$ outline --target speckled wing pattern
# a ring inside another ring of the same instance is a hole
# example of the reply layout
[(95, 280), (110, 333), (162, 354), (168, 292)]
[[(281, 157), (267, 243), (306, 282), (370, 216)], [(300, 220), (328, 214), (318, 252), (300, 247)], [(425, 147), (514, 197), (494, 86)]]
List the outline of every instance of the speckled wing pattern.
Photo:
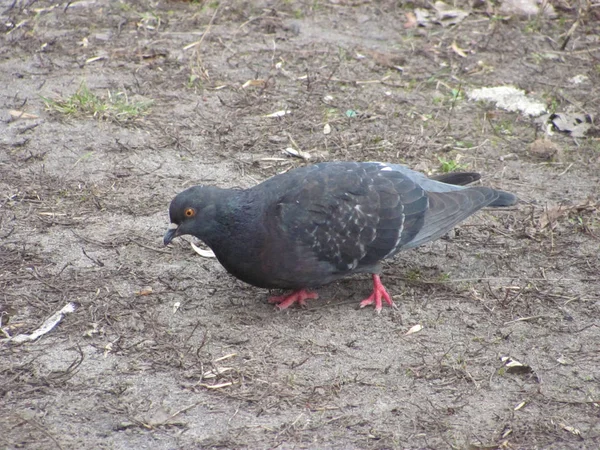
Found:
[[(277, 207), (278, 221), (289, 237), (320, 261), (329, 263), (334, 271), (341, 273), (373, 270), (379, 261), (392, 256), (401, 250), (411, 248), (440, 237), (459, 222), (495, 199), (494, 189), (480, 187), (464, 188), (428, 179), (423, 175), (401, 166), (378, 163), (330, 163), (314, 165), (315, 169), (299, 180), (297, 187), (281, 198)], [(421, 186), (429, 184), (435, 192), (429, 192)]]

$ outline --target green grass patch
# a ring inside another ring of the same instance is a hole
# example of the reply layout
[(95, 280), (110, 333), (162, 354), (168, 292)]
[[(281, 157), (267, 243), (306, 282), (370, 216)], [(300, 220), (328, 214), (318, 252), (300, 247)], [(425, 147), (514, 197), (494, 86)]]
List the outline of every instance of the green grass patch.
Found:
[(452, 171), (462, 170), (466, 169), (467, 166), (459, 163), (457, 160), (451, 159), (446, 159), (442, 157), (438, 157), (438, 159), (441, 165), (440, 168), (441, 172), (445, 173), (454, 172)]
[(122, 92), (108, 92), (106, 96), (98, 95), (90, 90), (83, 82), (74, 94), (67, 98), (54, 98), (42, 97), (47, 109), (64, 115), (73, 116), (87, 116), (102, 120), (109, 120), (119, 122), (130, 121), (146, 114), (152, 102), (136, 102), (129, 99), (126, 93)]

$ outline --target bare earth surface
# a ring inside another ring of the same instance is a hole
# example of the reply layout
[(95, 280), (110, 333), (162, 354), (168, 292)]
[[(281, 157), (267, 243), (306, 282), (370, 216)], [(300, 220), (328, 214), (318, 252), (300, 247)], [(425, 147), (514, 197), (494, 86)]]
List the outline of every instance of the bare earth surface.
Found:
[[(550, 137), (531, 117), (467, 98), (474, 88), (513, 85), (545, 104), (549, 112), (600, 114), (600, 9), (597, 3), (556, 3), (554, 19), (541, 14), (529, 18), (500, 13), (495, 2), (456, 3), (455, 7), (471, 13), (459, 24), (441, 26), (430, 3), (317, 1), (277, 2), (78, 1), (71, 3), (23, 0), (0, 3), (0, 308), (3, 316), (0, 349), (0, 447), (35, 449), (219, 448), (596, 449), (600, 447), (600, 143), (594, 129), (578, 139), (556, 130)], [(431, 174), (442, 169), (439, 158), (482, 173), (483, 184), (515, 192), (522, 201), (514, 207), (481, 212), (437, 242), (404, 253), (385, 265), (382, 279), (399, 307), (377, 313), (356, 306), (372, 289), (369, 276), (359, 276), (319, 288), (320, 300), (279, 313), (266, 302), (269, 293), (234, 280), (215, 260), (199, 257), (182, 238), (166, 249), (161, 244), (173, 195), (196, 183), (245, 188), (279, 172), (315, 161), (372, 160), (402, 163)], [(9, 342), (8, 337), (31, 332), (71, 301), (78, 307), (51, 331), (33, 342)], [(416, 27), (411, 21), (416, 7), (430, 12), (429, 27)], [(281, 153), (288, 146), (311, 154), (310, 162)], [(524, 364), (518, 369), (506, 367), (505, 356)]]

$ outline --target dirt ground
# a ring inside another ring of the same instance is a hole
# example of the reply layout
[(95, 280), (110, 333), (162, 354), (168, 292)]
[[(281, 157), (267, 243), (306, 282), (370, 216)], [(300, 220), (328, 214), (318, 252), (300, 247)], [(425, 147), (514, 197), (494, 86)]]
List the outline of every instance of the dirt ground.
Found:
[[(600, 114), (600, 9), (599, 4), (555, 2), (555, 14), (524, 17), (501, 12), (499, 2), (458, 2), (453, 6), (470, 14), (456, 25), (436, 23), (434, 5), (424, 2), (313, 1), (293, 2), (74, 1), (4, 0), (0, 5), (0, 309), (3, 315), (0, 348), (0, 447), (10, 449), (138, 449), (210, 448), (597, 449), (600, 445), (600, 140), (593, 130), (578, 138), (556, 131), (550, 136), (533, 118), (467, 97), (474, 88), (513, 85), (545, 104), (549, 112)], [(399, 307), (380, 314), (356, 306), (371, 290), (370, 277), (362, 275), (323, 287), (309, 307), (276, 312), (266, 301), (269, 293), (234, 279), (213, 259), (197, 256), (184, 238), (163, 248), (170, 199), (186, 187), (199, 183), (243, 188), (292, 167), (326, 160), (373, 160), (402, 163), (430, 173), (457, 166), (482, 173), (482, 184), (515, 192), (522, 201), (514, 207), (481, 212), (439, 241), (404, 253), (386, 265), (382, 279)], [(52, 330), (34, 342), (11, 342), (7, 337), (30, 333), (71, 301), (77, 307)], [(428, 27), (417, 27), (413, 21), (417, 8), (430, 12)], [(310, 162), (282, 153), (289, 147), (311, 154)], [(511, 367), (505, 357), (523, 364)]]

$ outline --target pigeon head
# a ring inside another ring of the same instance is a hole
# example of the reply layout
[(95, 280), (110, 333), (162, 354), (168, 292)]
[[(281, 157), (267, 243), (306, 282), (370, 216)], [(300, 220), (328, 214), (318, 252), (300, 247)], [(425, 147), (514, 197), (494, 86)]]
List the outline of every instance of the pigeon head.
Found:
[(170, 223), (163, 239), (164, 245), (168, 245), (176, 237), (183, 235), (192, 235), (206, 242), (218, 224), (216, 223), (217, 205), (221, 203), (223, 195), (226, 191), (215, 187), (205, 186), (194, 186), (178, 194), (172, 201), (169, 209)]

